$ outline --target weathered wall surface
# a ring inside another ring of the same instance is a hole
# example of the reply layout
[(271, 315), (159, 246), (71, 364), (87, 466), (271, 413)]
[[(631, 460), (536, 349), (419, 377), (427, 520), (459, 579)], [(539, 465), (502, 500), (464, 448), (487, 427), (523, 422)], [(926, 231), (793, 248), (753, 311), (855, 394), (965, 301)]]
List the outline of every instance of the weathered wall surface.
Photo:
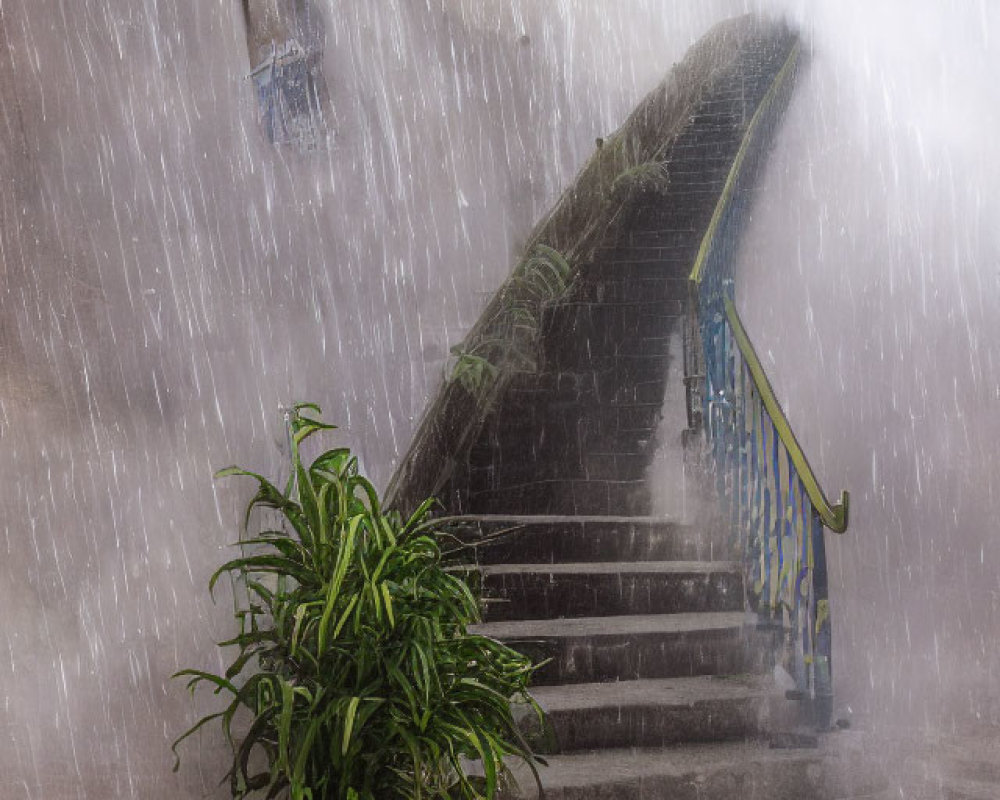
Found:
[(170, 774), (169, 741), (214, 698), (189, 703), (170, 674), (180, 666), (219, 666), (211, 642), (230, 632), (226, 601), (211, 605), (204, 582), (236, 535), (237, 509), (249, 486), (212, 484), (212, 470), (236, 461), (271, 471), (281, 462), (279, 404), (306, 397), (320, 402), (380, 484), (387, 479), (440, 375), (448, 347), (459, 340), (511, 266), (517, 247), (602, 136), (613, 130), (694, 39), (734, 4), (623, 0), (610, 7), (581, 0), (552, 3), (465, 0), (313, 2), (321, 14), (333, 140), (327, 150), (298, 154), (267, 145), (256, 124), (241, 3), (176, 0), (5, 0), (0, 8), (0, 159), (0, 444), (0, 608), (0, 797), (11, 798), (200, 798), (215, 791), (222, 761), (212, 736), (189, 748), (179, 778)]

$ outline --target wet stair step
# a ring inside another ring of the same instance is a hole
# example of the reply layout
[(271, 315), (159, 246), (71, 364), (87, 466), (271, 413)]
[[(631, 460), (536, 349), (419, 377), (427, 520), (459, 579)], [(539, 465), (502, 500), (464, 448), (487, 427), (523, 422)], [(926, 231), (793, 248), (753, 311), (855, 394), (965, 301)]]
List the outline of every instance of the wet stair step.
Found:
[(575, 402), (601, 405), (662, 404), (666, 378), (665, 374), (646, 381), (636, 381), (630, 384), (616, 382), (617, 374), (613, 371), (607, 373), (594, 370), (581, 369), (576, 371), (564, 370), (554, 370), (530, 374), (524, 373), (514, 378), (507, 391), (508, 397), (534, 403), (544, 402), (550, 399), (555, 402)]
[(542, 564), (505, 564), (480, 567), (484, 600), (487, 605), (486, 617), (488, 621), (566, 617), (603, 617), (626, 614), (684, 613), (708, 611), (740, 611), (743, 606), (743, 584), (741, 568), (737, 562), (656, 562), (605, 562)]
[[(519, 417), (504, 416), (511, 421), (506, 425), (489, 423), (485, 426), (471, 455), (470, 463), (476, 466), (493, 464), (498, 477), (506, 473), (506, 457), (527, 459), (540, 467), (527, 482), (544, 479), (567, 478), (569, 474), (548, 475), (540, 461), (552, 459), (568, 467), (574, 464), (583, 469), (586, 453), (636, 453), (645, 452), (640, 443), (652, 441), (659, 418), (659, 407), (648, 410), (640, 405), (629, 406), (621, 404), (602, 406), (579, 406), (575, 408), (540, 407)], [(610, 476), (620, 480), (625, 476)], [(579, 469), (572, 474), (579, 476)]]
[[(520, 437), (499, 429), (482, 436), (470, 454), (468, 490), (481, 494), (496, 492), (517, 495), (514, 489), (537, 486), (526, 494), (535, 497), (555, 492), (568, 501), (576, 495), (576, 489), (568, 484), (581, 483), (593, 485), (604, 495), (616, 494), (620, 489), (600, 489), (599, 483), (628, 483), (627, 492), (643, 481), (646, 473), (638, 464), (651, 461), (654, 438), (652, 432), (640, 430), (612, 430), (602, 433), (585, 426), (574, 429), (535, 428), (522, 430)], [(512, 514), (543, 514), (628, 515), (643, 516), (647, 513), (635, 509), (585, 512), (581, 507), (566, 511), (499, 508), (475, 513)], [(619, 459), (635, 468), (621, 474), (608, 476), (601, 465)], [(524, 469), (526, 463), (536, 465), (534, 470)], [(567, 485), (553, 486), (554, 482)]]
[(605, 429), (615, 432), (635, 430), (650, 431), (656, 428), (661, 416), (662, 403), (601, 404), (593, 402), (560, 401), (550, 398), (540, 403), (537, 398), (522, 397), (506, 399), (502, 407), (502, 420), (499, 415), (490, 422), (499, 429), (521, 432), (543, 426), (551, 430), (560, 429), (575, 431), (585, 427)]
[(542, 362), (546, 370), (578, 370), (590, 366), (599, 358), (620, 358), (624, 359), (655, 358), (662, 360), (661, 370), (665, 375), (671, 350), (671, 332), (680, 325), (676, 315), (669, 324), (661, 325), (661, 335), (640, 336), (623, 334), (611, 335), (607, 332), (586, 330), (576, 330), (571, 336), (546, 338), (542, 343)]
[[(575, 336), (590, 343), (582, 349), (577, 345), (545, 352), (544, 368), (551, 371), (596, 372), (605, 379), (627, 384), (639, 383), (665, 379), (668, 365), (668, 356), (658, 347), (659, 352), (647, 353), (625, 352), (615, 352), (614, 342), (622, 338), (600, 330), (588, 331), (577, 330)], [(680, 316), (666, 317), (660, 324), (658, 333), (651, 333), (648, 338), (655, 338), (662, 342), (662, 337), (669, 336)]]
[(503, 487), (469, 494), (468, 513), (492, 514), (513, 512), (529, 514), (642, 515), (648, 514), (650, 507), (650, 491), (644, 480), (617, 480), (553, 479)]
[(682, 295), (665, 302), (646, 302), (640, 297), (631, 302), (614, 303), (610, 302), (567, 302), (547, 308), (543, 313), (541, 329), (543, 337), (571, 338), (578, 337), (616, 341), (629, 338), (661, 337), (669, 334), (678, 319), (684, 315), (687, 289), (685, 285), (678, 288)]
[(471, 630), (508, 643), (537, 662), (552, 659), (535, 673), (534, 684), (545, 685), (721, 674), (758, 673), (771, 668), (767, 645), (774, 634), (745, 627), (743, 612), (703, 612), (686, 614), (631, 615), (608, 617), (490, 622), (475, 626)]
[(502, 564), (515, 561), (542, 564), (573, 561), (577, 562), (694, 560), (711, 560), (713, 556), (724, 558), (730, 553), (723, 534), (712, 535), (701, 528), (654, 517), (561, 516), (518, 516), (469, 516), (462, 524), (470, 526), (461, 533), (463, 540), (473, 545), (472, 556), (479, 565)]
[[(574, 288), (574, 299), (580, 302), (589, 302), (601, 304), (611, 304), (647, 302), (661, 303), (674, 309), (678, 301), (684, 301), (689, 290), (686, 271), (679, 268), (670, 275), (614, 275), (590, 276), (578, 282)], [(689, 263), (686, 258), (683, 264)]]
[[(601, 748), (658, 747), (684, 742), (720, 741), (751, 738), (764, 732), (771, 716), (771, 708), (784, 702), (769, 676), (714, 676), (564, 685), (537, 688), (532, 694), (547, 715), (547, 745), (547, 752), (560, 753)], [(527, 735), (537, 732), (537, 717), (530, 717)]]
[[(841, 798), (873, 796), (886, 782), (850, 733), (841, 733), (824, 740), (817, 749), (772, 749), (763, 741), (682, 744), (663, 748), (614, 748), (546, 757), (548, 766), (539, 767), (546, 800), (742, 800), (837, 800)], [(533, 800), (538, 796), (535, 782), (525, 765), (513, 763), (514, 787), (500, 795), (500, 800)]]
[(490, 452), (483, 461), (470, 461), (469, 490), (473, 492), (485, 491), (508, 485), (522, 484), (534, 480), (551, 480), (563, 478), (590, 480), (639, 480), (644, 478), (649, 467), (650, 459), (648, 454), (638, 453), (593, 452), (574, 459), (554, 461), (543, 458), (534, 459), (530, 461), (493, 459), (494, 451)]
[(642, 226), (637, 224), (629, 228), (627, 233), (621, 235), (618, 246), (625, 246), (639, 248), (660, 248), (677, 249), (690, 247), (694, 241), (700, 243), (699, 230), (692, 226), (652, 229), (648, 225)]

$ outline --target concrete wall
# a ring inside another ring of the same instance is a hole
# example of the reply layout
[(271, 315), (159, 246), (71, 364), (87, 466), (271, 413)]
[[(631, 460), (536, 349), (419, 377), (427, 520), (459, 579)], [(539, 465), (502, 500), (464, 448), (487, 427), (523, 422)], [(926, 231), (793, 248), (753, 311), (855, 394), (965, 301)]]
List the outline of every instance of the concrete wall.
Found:
[(280, 403), (315, 399), (341, 428), (337, 441), (357, 448), (377, 483), (384, 484), (439, 379), (449, 345), (458, 342), (512, 265), (520, 243), (593, 149), (595, 138), (613, 130), (694, 39), (735, 4), (623, 0), (615, 3), (458, 0), (320, 1), (332, 140), (326, 149), (302, 154), (268, 145), (257, 125), (242, 4), (155, 0), (5, 0), (0, 8), (0, 172), (5, 188), (0, 194), (0, 594), (0, 796), (5, 798), (218, 797), (223, 754), (214, 735), (188, 747), (180, 776), (172, 776), (169, 741), (216, 700), (207, 694), (191, 702), (169, 675), (181, 666), (220, 666), (213, 643), (232, 631), (224, 592), (217, 607), (207, 598), (206, 579), (236, 536), (240, 508), (250, 486), (211, 482), (212, 470), (234, 462), (273, 472), (281, 463)]

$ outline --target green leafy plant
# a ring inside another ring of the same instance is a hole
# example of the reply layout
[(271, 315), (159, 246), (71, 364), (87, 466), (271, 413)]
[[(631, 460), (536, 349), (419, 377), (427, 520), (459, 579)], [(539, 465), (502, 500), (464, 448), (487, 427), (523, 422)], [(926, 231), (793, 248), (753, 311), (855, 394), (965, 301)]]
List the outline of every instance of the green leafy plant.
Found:
[(537, 244), (515, 269), (510, 279), (500, 291), (500, 300), (494, 314), (482, 329), (483, 336), (473, 344), (462, 343), (450, 349), (454, 360), (446, 372), (449, 382), (458, 381), (470, 394), (477, 394), (485, 387), (492, 384), (504, 369), (534, 371), (537, 366), (535, 353), (542, 307), (563, 297), (569, 289), (572, 275), (570, 264), (558, 250), (543, 244)]
[[(219, 645), (236, 651), (224, 675), (190, 668), (180, 671), (191, 690), (205, 683), (230, 699), (224, 709), (204, 717), (178, 738), (173, 747), (212, 721), (218, 721), (234, 755), (227, 777), (233, 796), (290, 797), (294, 800), (383, 800), (387, 798), (492, 798), (506, 771), (504, 759), (510, 756), (536, 761), (512, 717), (511, 700), (525, 703), (542, 715), (526, 690), (533, 667), (527, 658), (495, 640), (469, 632), (468, 626), (479, 620), (479, 605), (459, 571), (444, 568), (440, 533), (428, 515), (433, 502), (427, 500), (408, 520), (383, 509), (373, 485), (360, 474), (357, 460), (346, 447), (322, 452), (307, 467), (299, 449), (312, 434), (335, 427), (321, 421), (318, 406), (300, 403), (287, 414), (291, 469), (283, 491), (259, 474), (235, 466), (218, 472), (218, 476), (249, 476), (259, 488), (247, 507), (245, 529), (259, 509), (278, 526), (240, 537), (240, 556), (222, 564), (209, 580), (210, 592), (225, 574), (233, 579), (239, 634)], [(480, 762), (482, 777), (474, 779), (466, 770), (470, 759)]]
[(634, 166), (621, 172), (614, 180), (611, 187), (612, 195), (623, 195), (633, 191), (648, 191), (661, 194), (666, 192), (669, 186), (669, 173), (665, 163), (657, 161), (649, 161)]
[(529, 255), (519, 265), (514, 274), (514, 282), (520, 289), (525, 301), (537, 304), (558, 299), (567, 291), (571, 275), (571, 268), (567, 260), (558, 250), (543, 244), (536, 244)]
[(464, 350), (463, 345), (457, 345), (449, 351), (456, 358), (450, 374), (450, 380), (456, 380), (471, 394), (477, 394), (486, 386), (490, 384), (496, 379), (499, 369), (485, 357), (469, 351)]

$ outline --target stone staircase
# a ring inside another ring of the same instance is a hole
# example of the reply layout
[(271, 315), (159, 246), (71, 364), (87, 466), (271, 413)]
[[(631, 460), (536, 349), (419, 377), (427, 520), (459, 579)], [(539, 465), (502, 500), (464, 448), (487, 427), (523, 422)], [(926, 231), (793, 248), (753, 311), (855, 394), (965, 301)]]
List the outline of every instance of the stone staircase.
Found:
[(688, 297), (688, 276), (751, 116), (789, 53), (791, 35), (763, 38), (716, 74), (687, 123), (663, 155), (669, 181), (663, 189), (634, 195), (627, 210), (588, 263), (579, 266), (568, 297), (545, 310), (541, 324), (539, 371), (515, 376), (487, 419), (470, 456), (464, 485), (453, 486), (454, 510), (475, 513), (648, 515), (652, 497), (644, 475), (651, 458), (669, 370), (671, 339), (680, 333)]
[[(679, 335), (688, 300), (686, 280), (750, 118), (789, 53), (790, 36), (764, 36), (716, 74), (688, 122), (663, 155), (670, 181), (667, 188), (639, 195), (589, 263), (579, 267), (569, 296), (543, 313), (538, 372), (515, 376), (488, 416), (467, 462), (448, 487), (452, 513), (467, 515), (483, 539), (475, 554), (486, 602), (485, 623), (478, 629), (546, 663), (536, 672), (534, 695), (548, 715), (546, 730), (525, 727), (549, 761), (541, 776), (547, 798), (696, 798), (700, 800), (833, 798), (863, 793), (865, 786), (851, 786), (850, 754), (814, 736), (789, 736), (799, 723), (796, 706), (775, 683), (772, 671), (780, 637), (745, 613), (743, 575), (733, 547), (711, 524), (685, 525), (650, 516), (657, 487), (647, 481), (671, 363), (671, 339)], [(534, 797), (535, 787), (527, 772), (516, 772), (511, 797)], [(772, 748), (774, 742), (810, 747)]]
[[(741, 566), (723, 558), (728, 549), (710, 530), (649, 517), (549, 516), (489, 516), (471, 517), (485, 543), (475, 549), (488, 620), (476, 631), (508, 643), (545, 665), (535, 675), (533, 695), (548, 715), (544, 730), (530, 713), (523, 714), (523, 729), (549, 764), (540, 770), (547, 798), (696, 798), (700, 800), (832, 798), (860, 796), (869, 784), (856, 767), (861, 755), (802, 731), (797, 706), (776, 686), (771, 670), (778, 642), (771, 631), (758, 629), (744, 612)], [(507, 790), (510, 798), (535, 797), (538, 791), (527, 769), (514, 765), (515, 785)]]

